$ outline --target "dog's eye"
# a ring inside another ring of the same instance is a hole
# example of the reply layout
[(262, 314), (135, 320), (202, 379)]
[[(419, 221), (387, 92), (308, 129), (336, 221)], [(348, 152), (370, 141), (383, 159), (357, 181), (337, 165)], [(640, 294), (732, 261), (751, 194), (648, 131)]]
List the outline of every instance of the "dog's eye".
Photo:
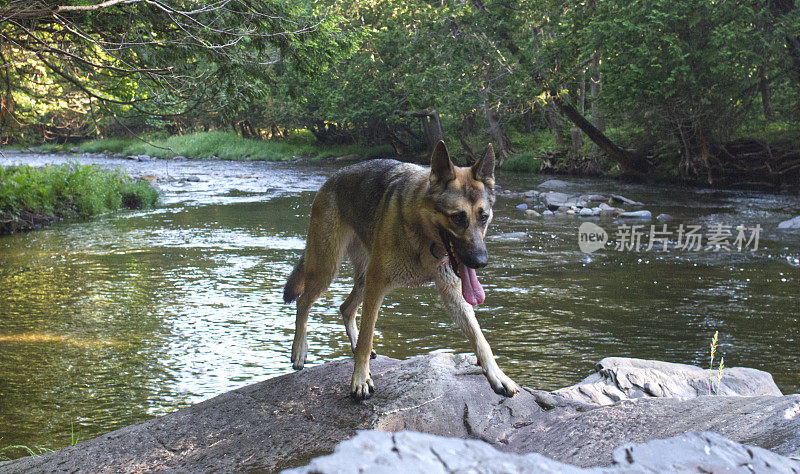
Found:
[(467, 225), (467, 214), (463, 211), (450, 214), (450, 218), (454, 225), (462, 227)]

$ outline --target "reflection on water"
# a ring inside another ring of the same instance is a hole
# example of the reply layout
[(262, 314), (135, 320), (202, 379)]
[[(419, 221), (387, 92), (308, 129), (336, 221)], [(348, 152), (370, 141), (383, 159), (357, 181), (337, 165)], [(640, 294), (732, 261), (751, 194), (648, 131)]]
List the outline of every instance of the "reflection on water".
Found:
[[(312, 195), (334, 167), (268, 163), (194, 162), (141, 163), (101, 159), (102, 164), (172, 178), (161, 182), (166, 206), (156, 211), (125, 213), (0, 239), (0, 444), (42, 444), (53, 449), (70, 443), (71, 424), (82, 440), (190, 404), (239, 386), (289, 372), (294, 308), (280, 303), (284, 280), (301, 252)], [(798, 329), (800, 236), (775, 232), (775, 224), (800, 210), (798, 198), (767, 194), (685, 190), (578, 181), (576, 192), (613, 190), (645, 202), (653, 213), (668, 212), (684, 223), (763, 225), (762, 249), (755, 253), (665, 252), (628, 253), (606, 250), (584, 255), (577, 247), (578, 218), (526, 219), (513, 206), (518, 203), (499, 199), (490, 238), (491, 265), (481, 272), (488, 299), (477, 313), (502, 366), (520, 383), (546, 390), (574, 383), (590, 371), (593, 363), (605, 356), (631, 356), (707, 365), (708, 345), (715, 330), (720, 330), (720, 351), (729, 366), (744, 365), (771, 371), (784, 392), (800, 389)], [(432, 288), (398, 290), (387, 297), (378, 324), (375, 349), (388, 356), (405, 357), (435, 350), (470, 351), (469, 345), (440, 309)], [(314, 308), (309, 329), (309, 364), (350, 356), (350, 350), (337, 309), (350, 290), (347, 269)], [(544, 179), (501, 175), (499, 183), (523, 191)], [(58, 157), (30, 157), (38, 164)], [(597, 221), (610, 231), (615, 227), (612, 221)], [(201, 181), (181, 181), (191, 175)]]

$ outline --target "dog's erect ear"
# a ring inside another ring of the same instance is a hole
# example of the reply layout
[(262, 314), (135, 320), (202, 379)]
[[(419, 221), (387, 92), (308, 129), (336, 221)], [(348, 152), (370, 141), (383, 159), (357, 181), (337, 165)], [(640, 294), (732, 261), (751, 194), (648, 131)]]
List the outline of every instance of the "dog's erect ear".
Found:
[(484, 182), (487, 186), (494, 187), (494, 181), (495, 155), (492, 145), (489, 143), (485, 156), (478, 160), (471, 168), (473, 177), (476, 180)]
[(435, 147), (431, 159), (431, 165), (430, 180), (431, 184), (445, 184), (455, 178), (455, 170), (446, 147), (444, 141), (439, 141)]

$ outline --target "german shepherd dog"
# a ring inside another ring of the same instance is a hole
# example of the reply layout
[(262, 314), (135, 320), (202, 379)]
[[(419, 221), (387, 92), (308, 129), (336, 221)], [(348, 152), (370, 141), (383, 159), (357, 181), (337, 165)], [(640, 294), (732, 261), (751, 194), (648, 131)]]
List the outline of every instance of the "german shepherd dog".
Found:
[[(520, 387), (499, 368), (474, 314), (473, 306), (484, 302), (485, 294), (475, 271), (487, 265), (488, 257), (485, 241), (487, 227), (493, 216), (495, 154), (490, 144), (486, 154), (471, 167), (455, 167), (443, 142), (439, 141), (432, 155), (430, 168), (388, 159), (374, 160), (352, 165), (339, 170), (320, 188), (313, 202), (305, 251), (291, 273), (284, 289), (284, 301), (289, 303), (297, 299), (296, 325), (291, 357), (294, 369), (303, 369), (307, 354), (307, 321), (311, 306), (327, 289), (336, 275), (345, 254), (350, 258), (354, 271), (354, 287), (340, 308), (354, 355), (354, 368), (350, 388), (351, 396), (357, 400), (368, 399), (375, 390), (369, 367), (370, 358), (374, 358), (373, 333), (381, 304), (387, 292), (398, 287), (434, 283), (448, 312), (469, 339), (484, 373), (494, 391), (505, 396), (514, 396)], [(356, 324), (356, 313), (363, 300), (360, 330)]]

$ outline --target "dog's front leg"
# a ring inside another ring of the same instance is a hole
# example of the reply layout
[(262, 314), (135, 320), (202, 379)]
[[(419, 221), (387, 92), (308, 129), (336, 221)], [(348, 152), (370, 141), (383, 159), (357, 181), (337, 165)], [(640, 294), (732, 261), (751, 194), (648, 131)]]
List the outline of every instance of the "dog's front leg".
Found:
[(494, 391), (499, 394), (506, 396), (513, 396), (521, 390), (516, 383), (503, 373), (495, 361), (491, 348), (483, 335), (472, 306), (465, 301), (461, 293), (461, 281), (450, 269), (447, 265), (440, 265), (435, 279), (435, 283), (442, 299), (443, 304), (446, 310), (470, 341), (484, 373)]
[(386, 286), (382, 277), (376, 274), (378, 272), (367, 270), (360, 327), (354, 357), (354, 369), (351, 381), (350, 395), (357, 400), (363, 400), (369, 398), (374, 391), (374, 384), (371, 378), (369, 366), (373, 345), (373, 334), (378, 315), (386, 290)]

